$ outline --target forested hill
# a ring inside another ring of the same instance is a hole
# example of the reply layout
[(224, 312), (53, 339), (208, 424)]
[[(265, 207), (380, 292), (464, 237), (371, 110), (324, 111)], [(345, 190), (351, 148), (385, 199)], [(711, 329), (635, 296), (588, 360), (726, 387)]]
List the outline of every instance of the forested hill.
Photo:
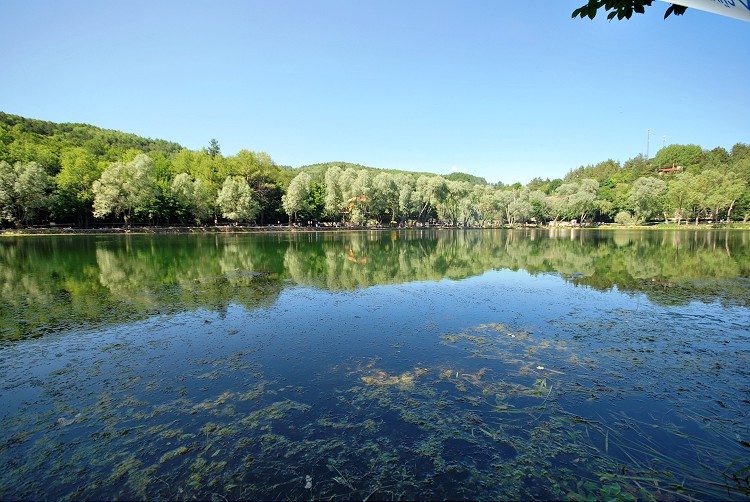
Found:
[(0, 157), (9, 163), (35, 161), (44, 166), (49, 171), (57, 171), (60, 167), (60, 154), (66, 148), (81, 147), (101, 159), (111, 161), (119, 160), (127, 150), (137, 150), (144, 153), (153, 152), (160, 152), (166, 155), (179, 152), (182, 148), (179, 144), (161, 139), (155, 140), (113, 130), (109, 130), (86, 124), (74, 123), (58, 123), (27, 118), (5, 113), (0, 111)]
[(534, 179), (526, 185), (487, 184), (486, 179), (460, 172), (448, 175), (381, 169), (343, 162), (322, 163), (295, 168), (278, 166), (267, 153), (244, 150), (228, 157), (222, 154), (218, 140), (212, 139), (201, 150), (189, 150), (176, 143), (81, 124), (45, 122), (0, 112), (0, 227), (48, 224), (80, 226), (138, 224), (155, 225), (239, 223), (260, 224), (323, 222), (363, 225), (372, 224), (398, 225), (433, 224), (491, 226), (568, 221), (638, 223), (661, 220), (682, 223), (750, 221), (750, 146), (740, 142), (730, 149), (705, 150), (697, 145), (670, 145), (658, 151), (653, 160), (638, 156), (623, 163), (611, 160), (571, 170), (563, 179)]
[[(309, 174), (313, 180), (323, 180), (326, 171), (330, 168), (336, 166), (343, 169), (368, 170), (376, 173), (385, 172), (394, 175), (406, 174), (407, 175), (425, 175), (436, 176), (436, 174), (428, 172), (418, 173), (412, 171), (408, 171), (392, 169), (383, 169), (345, 162), (329, 162), (307, 165), (298, 168), (297, 172), (305, 172)], [(453, 181), (464, 181), (474, 185), (487, 185), (488, 183), (485, 178), (472, 175), (467, 173), (458, 172), (454, 172), (443, 176), (445, 179)]]

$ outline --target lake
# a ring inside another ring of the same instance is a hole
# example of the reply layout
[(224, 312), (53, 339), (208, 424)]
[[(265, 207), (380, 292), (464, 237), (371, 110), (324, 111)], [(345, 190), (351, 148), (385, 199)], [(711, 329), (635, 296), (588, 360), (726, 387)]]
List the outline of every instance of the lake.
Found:
[(422, 230), (201, 235), (22, 237), (0, 238), (0, 499), (250, 499), (688, 499), (747, 499), (750, 492), (750, 231), (688, 230)]

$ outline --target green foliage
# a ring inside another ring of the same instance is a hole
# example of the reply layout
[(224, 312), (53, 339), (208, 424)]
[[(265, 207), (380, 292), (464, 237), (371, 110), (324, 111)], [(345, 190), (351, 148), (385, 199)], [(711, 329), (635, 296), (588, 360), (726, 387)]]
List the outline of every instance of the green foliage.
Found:
[(208, 155), (213, 158), (214, 158), (221, 155), (220, 146), (218, 141), (214, 138), (212, 138), (209, 143), (208, 151)]
[(304, 209), (299, 213), (299, 217), (304, 220), (320, 221), (324, 219), (325, 205), (325, 198), (326, 194), (325, 190), (325, 186), (321, 183), (313, 181), (311, 185), (308, 197), (304, 205)]
[(325, 172), (325, 189), (326, 193), (325, 202), (325, 210), (328, 216), (335, 219), (343, 208), (343, 196), (340, 185), (340, 179), (342, 174), (342, 170), (339, 166), (335, 165), (328, 168)]
[(35, 162), (23, 163), (19, 162), (12, 166), (4, 161), (0, 161), (0, 221), (5, 220), (13, 223), (18, 227), (28, 222), (36, 215), (37, 211), (45, 207), (48, 202), (46, 195), (49, 180), (45, 171)]
[[(154, 151), (160, 151), (166, 153), (175, 153), (180, 150), (180, 146), (176, 143), (158, 139), (154, 140), (112, 130), (108, 130), (85, 124), (67, 123), (56, 123), (26, 118), (0, 112), (0, 123), (8, 127), (8, 133), (13, 141), (26, 142), (32, 144), (34, 149), (44, 146), (57, 155), (62, 147), (83, 147), (94, 155), (107, 157), (110, 161), (119, 160), (119, 154), (129, 149), (134, 149), (147, 153)], [(56, 161), (52, 160), (51, 164), (41, 164), (47, 169), (53, 169)]]
[[(605, 12), (608, 12), (607, 19), (612, 21), (616, 16), (618, 20), (626, 19), (630, 19), (633, 13), (645, 14), (645, 8), (652, 5), (652, 0), (589, 0), (588, 3), (574, 10), (572, 14), (573, 19), (577, 17), (594, 19), (600, 9), (604, 8)], [(683, 6), (672, 4), (667, 10), (664, 16), (665, 19), (672, 14), (683, 15), (687, 8)]]
[(614, 222), (620, 225), (634, 225), (638, 223), (638, 219), (629, 212), (627, 211), (619, 211), (614, 218)]
[(150, 218), (149, 212), (158, 195), (154, 166), (148, 155), (140, 154), (127, 164), (116, 162), (110, 165), (102, 174), (99, 180), (95, 181), (93, 185), (94, 201), (94, 216), (98, 218), (113, 214), (117, 217), (123, 216), (127, 226), (135, 213), (147, 214)]
[(223, 217), (236, 222), (248, 222), (253, 220), (258, 214), (260, 210), (260, 204), (253, 198), (253, 194), (251, 189), (245, 180), (239, 177), (227, 177), (224, 182), (221, 190), (217, 199), (217, 204)]
[(590, 215), (598, 208), (598, 198), (599, 184), (596, 180), (590, 179), (584, 179), (579, 182), (573, 183), (565, 183), (556, 189), (558, 213), (569, 219), (577, 219), (581, 223), (585, 222)]
[(376, 215), (376, 219), (381, 223), (387, 214), (387, 221), (395, 221), (399, 213), (399, 190), (396, 179), (393, 175), (387, 172), (381, 172), (374, 177), (372, 182), (373, 190), (372, 196), (373, 200), (372, 209)]
[(660, 168), (669, 168), (679, 166), (691, 171), (695, 169), (705, 158), (703, 150), (698, 145), (683, 145), (673, 144), (660, 149), (657, 153), (654, 159), (654, 164)]
[(450, 181), (460, 181), (467, 182), (473, 185), (487, 185), (487, 182), (485, 178), (472, 175), (467, 173), (459, 172), (454, 172), (444, 177)]
[(580, 180), (588, 178), (600, 181), (610, 178), (619, 173), (622, 168), (619, 163), (611, 159), (592, 166), (591, 165), (584, 167), (582, 166), (566, 175), (565, 180), (567, 182)]
[(632, 187), (629, 199), (636, 212), (638, 220), (645, 221), (662, 211), (664, 204), (664, 197), (667, 188), (665, 182), (661, 179), (650, 177), (641, 177), (636, 180)]
[(625, 209), (630, 209), (629, 195), (630, 185), (623, 182), (617, 182), (618, 177), (609, 178), (601, 181), (600, 186), (600, 213), (606, 218), (613, 218), (619, 212)]
[(306, 172), (301, 172), (292, 180), (287, 190), (286, 194), (282, 196), (282, 204), (289, 218), (290, 225), (298, 212), (303, 211), (307, 208), (307, 200), (310, 194), (312, 183), (311, 177)]
[[(92, 211), (92, 205), (94, 197), (93, 190), (93, 183), (100, 177), (102, 172), (95, 156), (83, 147), (73, 147), (63, 149), (60, 156), (61, 164), (61, 169), (55, 177), (55, 181), (58, 188), (56, 213), (60, 216), (64, 217), (69, 214), (78, 220), (79, 225), (87, 226), (88, 218)], [(66, 202), (61, 203), (60, 199)]]
[(170, 188), (172, 196), (176, 206), (175, 211), (182, 221), (190, 218), (199, 224), (212, 216), (214, 210), (216, 197), (214, 191), (204, 182), (200, 178), (193, 181), (187, 173), (181, 173), (174, 178)]
[(281, 204), (285, 174), (273, 161), (269, 154), (265, 152), (255, 152), (243, 149), (235, 156), (227, 159), (230, 175), (244, 178), (252, 192), (252, 196), (258, 205), (258, 215), (261, 226), (267, 219), (275, 220), (283, 211)]

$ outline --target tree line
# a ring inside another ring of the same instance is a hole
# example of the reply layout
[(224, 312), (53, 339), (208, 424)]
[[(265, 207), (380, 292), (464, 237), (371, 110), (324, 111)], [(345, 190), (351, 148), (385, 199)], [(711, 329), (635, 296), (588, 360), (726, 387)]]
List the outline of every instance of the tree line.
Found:
[(371, 224), (411, 225), (432, 223), (454, 226), (484, 226), (537, 224), (609, 222), (632, 224), (654, 221), (672, 221), (678, 224), (743, 220), (746, 224), (750, 215), (750, 147), (739, 142), (729, 151), (719, 147), (707, 152), (697, 145), (670, 145), (661, 149), (653, 160), (638, 156), (622, 164), (611, 159), (595, 165), (583, 166), (569, 172), (564, 178), (551, 180), (536, 178), (526, 185), (489, 184), (483, 179), (459, 173), (448, 176), (403, 172), (394, 172), (334, 164), (320, 165), (302, 168), (291, 181), (282, 197), (282, 205), (291, 221), (324, 221), (358, 225)]
[(729, 151), (719, 147), (709, 151), (695, 145), (671, 145), (661, 149), (652, 160), (638, 156), (622, 164), (612, 160), (572, 170), (563, 179), (535, 179), (526, 185), (491, 184), (478, 177), (462, 173), (443, 175), (378, 169), (347, 163), (318, 164), (297, 169), (277, 165), (267, 153), (243, 150), (232, 156), (223, 156), (218, 141), (212, 138), (207, 147), (195, 152), (163, 140), (153, 140), (83, 124), (58, 124), (0, 113), (0, 224), (17, 226), (51, 223), (87, 227), (93, 224), (144, 224), (151, 225), (240, 223), (265, 225), (270, 223), (409, 226), (414, 225), (488, 226), (529, 224), (609, 222), (628, 224), (660, 220), (682, 222), (750, 220), (750, 146), (739, 143)]

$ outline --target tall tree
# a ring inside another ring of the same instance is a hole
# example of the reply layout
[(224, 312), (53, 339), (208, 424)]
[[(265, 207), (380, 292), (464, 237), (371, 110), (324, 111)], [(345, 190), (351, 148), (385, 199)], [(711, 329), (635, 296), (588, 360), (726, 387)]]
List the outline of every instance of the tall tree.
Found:
[(678, 226), (683, 219), (687, 220), (690, 212), (692, 209), (693, 196), (695, 181), (694, 177), (691, 173), (683, 172), (669, 179), (667, 186), (667, 190), (665, 200), (665, 205), (668, 211), (676, 218)]
[(501, 216), (500, 219), (505, 221), (509, 226), (514, 224), (513, 215), (510, 209), (512, 204), (515, 199), (515, 192), (511, 189), (497, 190), (494, 195), (495, 205), (500, 212)]
[(381, 172), (373, 178), (372, 182), (373, 196), (372, 207), (375, 215), (379, 222), (383, 221), (381, 217), (387, 213), (389, 221), (396, 221), (399, 213), (399, 190), (394, 176), (387, 172)]
[(12, 222), (16, 221), (16, 203), (15, 188), (16, 174), (14, 168), (4, 160), (0, 162), (0, 221), (8, 221)]
[(59, 190), (59, 195), (73, 207), (66, 208), (75, 214), (81, 226), (88, 227), (92, 204), (94, 199), (93, 184), (101, 175), (102, 171), (99, 167), (96, 157), (82, 146), (64, 149), (61, 153), (61, 170), (55, 177), (55, 181)]
[(343, 205), (343, 196), (339, 182), (342, 172), (341, 168), (335, 165), (328, 168), (325, 173), (325, 210), (328, 216), (332, 219), (338, 219)]
[(176, 207), (175, 211), (177, 215), (183, 223), (187, 217), (192, 216), (194, 212), (193, 208), (194, 184), (188, 173), (181, 173), (174, 177), (171, 186), (171, 194)]
[(265, 219), (275, 213), (280, 207), (282, 191), (282, 172), (266, 152), (255, 152), (243, 149), (233, 158), (228, 159), (231, 166), (231, 174), (243, 177), (253, 192), (253, 198), (259, 203), (259, 210), (258, 215), (262, 226)]
[(258, 214), (260, 210), (260, 206), (253, 196), (253, 192), (244, 179), (237, 177), (227, 177), (224, 182), (221, 190), (217, 199), (217, 205), (221, 211), (222, 216), (227, 219), (237, 222), (248, 222), (253, 220)]
[(109, 214), (124, 218), (126, 227), (130, 225), (131, 217), (138, 213), (151, 215), (152, 206), (158, 194), (156, 187), (156, 179), (153, 162), (146, 154), (140, 154), (127, 164), (116, 162), (110, 165), (102, 174), (99, 180), (95, 181), (93, 185), (94, 201), (94, 216), (100, 218)]
[(184, 221), (187, 217), (191, 217), (197, 224), (199, 224), (209, 219), (215, 212), (215, 207), (216, 193), (205, 183), (199, 178), (193, 181), (187, 173), (181, 173), (173, 179), (170, 190), (172, 197), (175, 202), (177, 215)]
[(731, 219), (731, 216), (737, 201), (747, 189), (746, 183), (735, 172), (723, 172), (716, 170), (705, 170), (699, 176), (699, 178), (706, 178), (704, 185), (710, 187), (707, 196), (706, 202), (710, 207), (715, 221), (717, 222), (721, 219), (722, 213), (725, 213), (727, 222)]
[(476, 219), (480, 226), (484, 226), (486, 220), (490, 219), (496, 209), (495, 198), (495, 189), (488, 185), (475, 185), (473, 189), (475, 203), (474, 208)]
[(212, 158), (214, 158), (221, 155), (221, 152), (219, 142), (214, 138), (212, 138), (209, 143), (208, 151), (208, 155)]
[(556, 189), (556, 195), (561, 198), (559, 201), (562, 212), (571, 218), (578, 218), (581, 225), (598, 207), (598, 196), (599, 184), (596, 180), (590, 179), (584, 179), (575, 183), (565, 183)]
[(0, 161), (0, 218), (12, 222), (18, 227), (28, 222), (36, 215), (37, 211), (45, 207), (47, 203), (47, 198), (46, 194), (49, 183), (48, 175), (38, 163), (32, 161), (26, 163), (18, 162), (13, 166), (4, 161)]
[(432, 176), (427, 178), (427, 182), (424, 187), (423, 200), (427, 201), (430, 207), (437, 211), (439, 218), (445, 215), (445, 203), (449, 195), (449, 189), (447, 181), (441, 176)]
[(517, 223), (524, 223), (530, 220), (533, 214), (534, 207), (529, 200), (528, 191), (521, 191), (511, 203), (508, 208), (509, 213), (513, 221)]
[(413, 176), (404, 173), (396, 175), (395, 179), (398, 189), (398, 206), (402, 224), (406, 224), (410, 216), (417, 211), (417, 207), (418, 201), (415, 197), (416, 182)]
[(471, 192), (472, 185), (466, 181), (456, 181), (446, 180), (447, 192), (441, 207), (442, 219), (447, 222), (455, 226), (461, 219), (464, 226), (468, 223), (468, 220), (471, 216), (471, 212), (467, 206), (461, 203), (464, 199), (468, 199)]
[(539, 224), (545, 224), (552, 216), (552, 204), (550, 199), (542, 190), (532, 190), (529, 194), (529, 202), (531, 206), (531, 217)]
[(362, 169), (357, 172), (355, 177), (351, 184), (351, 197), (347, 199), (347, 204), (349, 213), (350, 221), (357, 225), (363, 225), (367, 223), (370, 213), (373, 194), (372, 178), (369, 171)]
[(287, 190), (286, 194), (282, 196), (282, 204), (289, 218), (289, 225), (291, 226), (298, 212), (305, 210), (307, 207), (307, 200), (310, 194), (312, 179), (307, 173), (301, 172), (292, 180)]
[(664, 208), (664, 196), (666, 192), (667, 186), (663, 180), (652, 177), (641, 177), (636, 180), (631, 189), (629, 199), (634, 209), (639, 221), (646, 221), (656, 214), (660, 213)]

